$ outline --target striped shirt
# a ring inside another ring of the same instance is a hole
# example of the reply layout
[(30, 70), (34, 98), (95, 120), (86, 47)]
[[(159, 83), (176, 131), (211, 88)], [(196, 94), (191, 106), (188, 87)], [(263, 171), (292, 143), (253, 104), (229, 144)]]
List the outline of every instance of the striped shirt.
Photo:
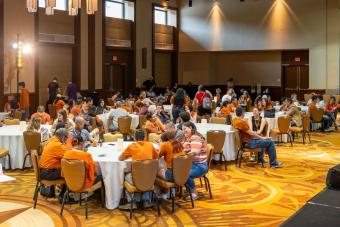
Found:
[(202, 136), (198, 134), (194, 134), (196, 135), (192, 135), (190, 138), (186, 139), (185, 140), (183, 144), (184, 150), (187, 153), (191, 153), (194, 155), (194, 159), (193, 162), (196, 163), (203, 163), (207, 161), (207, 157), (206, 148), (207, 144), (205, 138)]

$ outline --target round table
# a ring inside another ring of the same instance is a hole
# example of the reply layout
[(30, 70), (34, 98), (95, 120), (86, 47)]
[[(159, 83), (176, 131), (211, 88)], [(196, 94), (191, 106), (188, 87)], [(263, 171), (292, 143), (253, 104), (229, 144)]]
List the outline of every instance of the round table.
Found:
[[(136, 129), (138, 127), (139, 123), (139, 115), (133, 114), (129, 114), (128, 117), (129, 115), (132, 119), (131, 126), (131, 128)], [(103, 122), (103, 124), (105, 128), (105, 129), (107, 133), (108, 127), (108, 121), (109, 113), (105, 113), (105, 114), (98, 115), (99, 117)]]
[(9, 113), (5, 112), (0, 112), (0, 121), (2, 121), (8, 117), (9, 115)]
[[(4, 148), (9, 150), (10, 155), (11, 159), (11, 165), (12, 169), (15, 169), (22, 168), (22, 166), (26, 152), (26, 150), (24, 142), (23, 133), (26, 129), (27, 127), (26, 122), (21, 122), (20, 125), (12, 125), (0, 127), (0, 148)], [(0, 160), (1, 162), (2, 160), (2, 165), (7, 169), (9, 168), (7, 158), (5, 159)], [(30, 161), (26, 161), (26, 167), (30, 167), (31, 166)], [(49, 125), (43, 125), (42, 127), (48, 128), (48, 130), (52, 127)]]
[[(101, 173), (102, 175), (105, 187), (106, 209), (114, 209), (118, 207), (120, 202), (121, 196), (123, 191), (124, 179), (125, 172), (129, 172), (131, 167), (131, 160), (119, 161), (118, 159), (123, 150), (127, 148), (132, 142), (123, 142), (123, 149), (117, 149), (118, 146), (116, 142), (110, 143), (105, 143), (101, 146), (93, 147), (89, 147), (88, 150)], [(153, 145), (158, 149), (157, 144)]]
[[(200, 123), (195, 123), (198, 132), (199, 132), (204, 136), (206, 137), (208, 131), (213, 130), (222, 130), (226, 132), (226, 135), (224, 144), (223, 149), (223, 153), (227, 161), (234, 160), (236, 159), (237, 151), (234, 140), (234, 131), (233, 131), (231, 126), (230, 125), (220, 124)], [(215, 159), (218, 157), (218, 158), (220, 157), (216, 156)]]

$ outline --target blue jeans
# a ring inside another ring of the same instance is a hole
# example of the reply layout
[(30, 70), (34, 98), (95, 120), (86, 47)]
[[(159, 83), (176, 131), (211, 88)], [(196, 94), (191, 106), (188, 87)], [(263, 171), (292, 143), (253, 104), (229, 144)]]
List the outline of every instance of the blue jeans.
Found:
[[(246, 143), (245, 147), (248, 148), (253, 149), (258, 148), (262, 148), (266, 150), (269, 156), (270, 161), (270, 165), (272, 166), (277, 164), (276, 157), (276, 150), (275, 143), (270, 138), (266, 139), (253, 138), (248, 142)], [(264, 158), (262, 157), (260, 156), (260, 158)]]
[[(125, 176), (125, 180), (129, 182), (132, 185), (134, 185), (134, 183), (132, 179), (132, 175), (131, 173), (127, 173)], [(142, 193), (142, 201), (150, 201), (150, 196), (149, 192), (144, 192), (146, 193)], [(132, 198), (132, 195), (128, 192), (126, 190), (126, 195), (128, 202), (131, 202)], [(135, 201), (140, 201), (140, 193), (139, 193), (134, 197)]]
[(195, 184), (194, 179), (202, 176), (209, 171), (208, 170), (207, 162), (203, 162), (205, 163), (192, 163), (192, 168), (191, 166), (189, 177), (187, 183), (187, 188), (188, 186), (191, 190), (191, 191), (195, 189)]
[(174, 181), (173, 173), (172, 169), (167, 169), (165, 173), (165, 177), (167, 181)]
[(22, 114), (22, 119), (19, 120), (26, 121), (29, 117), (29, 108), (25, 108), (24, 111), (23, 116)]

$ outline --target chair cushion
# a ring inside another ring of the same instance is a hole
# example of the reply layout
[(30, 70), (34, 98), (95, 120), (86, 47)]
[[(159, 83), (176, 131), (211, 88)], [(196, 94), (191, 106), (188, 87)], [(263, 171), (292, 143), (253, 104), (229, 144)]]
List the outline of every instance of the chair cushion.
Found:
[(156, 184), (157, 185), (163, 188), (167, 189), (176, 187), (176, 184), (173, 182), (167, 181), (161, 178), (157, 177), (155, 182)]
[(298, 133), (299, 133), (303, 132), (303, 128), (297, 127), (291, 127), (289, 128), (291, 132)]
[(63, 179), (60, 179), (56, 180), (41, 180), (41, 182), (42, 184), (47, 186), (52, 185), (58, 185), (65, 184), (65, 180)]
[(9, 153), (9, 151), (5, 149), (0, 149), (0, 158), (2, 158), (8, 155)]
[(270, 131), (270, 133), (279, 134), (281, 134), (280, 130), (278, 129), (280, 128), (272, 128)]
[[(124, 181), (124, 186), (128, 192), (132, 193), (136, 192), (140, 192), (135, 186), (131, 184), (127, 181)], [(153, 188), (150, 190), (154, 190), (154, 186)]]

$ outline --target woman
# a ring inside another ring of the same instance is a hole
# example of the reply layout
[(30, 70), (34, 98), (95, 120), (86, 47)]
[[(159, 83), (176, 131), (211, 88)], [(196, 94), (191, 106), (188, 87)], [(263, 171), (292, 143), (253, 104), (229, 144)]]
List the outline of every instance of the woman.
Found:
[(273, 108), (272, 104), (270, 103), (266, 97), (265, 97), (263, 98), (262, 99), (261, 104), (262, 110), (272, 110)]
[(173, 164), (173, 158), (185, 155), (182, 144), (175, 139), (176, 134), (176, 130), (171, 130), (166, 132), (161, 135), (161, 143), (160, 147), (159, 158), (164, 157), (164, 159), (166, 163), (166, 169), (160, 169), (158, 175), (162, 178), (168, 181), (173, 181), (173, 170), (172, 172)]
[(336, 122), (336, 118), (338, 111), (339, 106), (340, 105), (336, 104), (336, 100), (335, 96), (331, 96), (329, 102), (326, 107), (325, 111), (325, 115), (327, 115), (330, 119), (333, 124), (334, 122), (335, 127), (337, 127), (340, 125)]
[(229, 88), (227, 91), (227, 93), (223, 96), (221, 101), (222, 103), (226, 101), (230, 102), (233, 96), (234, 92), (233, 88)]
[(186, 103), (185, 92), (182, 88), (178, 88), (174, 96), (172, 97), (170, 101), (172, 108), (172, 114), (174, 124), (176, 122), (180, 112), (184, 111), (184, 107)]
[(49, 136), (49, 132), (47, 128), (45, 128), (41, 127), (41, 118), (37, 117), (33, 117), (35, 118), (31, 118), (31, 120), (28, 126), (27, 131), (33, 132), (37, 132), (41, 134), (41, 141), (45, 141), (48, 140)]
[(96, 115), (99, 115), (104, 114), (108, 112), (108, 109), (105, 103), (104, 99), (100, 99), (98, 105), (96, 109)]
[(266, 119), (261, 117), (259, 110), (256, 108), (253, 109), (252, 124), (252, 130), (257, 133), (257, 134), (262, 136), (266, 136), (267, 132), (267, 127), (266, 129), (267, 123)]
[(161, 122), (155, 115), (151, 113), (147, 113), (146, 118), (147, 120), (145, 124), (145, 128), (148, 133), (152, 133), (161, 134), (165, 131), (164, 125)]
[(186, 106), (185, 107), (185, 111), (190, 114), (190, 120), (193, 122), (197, 122), (197, 112), (193, 110), (193, 106), (192, 105), (188, 105)]
[[(183, 147), (186, 154), (193, 155), (194, 158), (187, 183), (187, 189), (192, 195), (192, 199), (195, 200), (198, 198), (197, 188), (196, 190), (194, 179), (202, 176), (207, 173), (208, 169), (206, 148), (207, 144), (205, 138), (199, 133), (197, 131), (195, 124), (191, 122), (186, 122), (183, 126), (184, 136), (184, 140)], [(190, 195), (185, 199), (190, 201)]]
[(52, 126), (51, 131), (53, 132), (59, 129), (60, 128), (64, 128), (68, 130), (71, 130), (75, 125), (73, 121), (67, 117), (67, 112), (64, 110), (60, 110), (57, 114), (57, 118), (54, 122)]
[(57, 112), (62, 109), (64, 108), (62, 107), (66, 104), (65, 103), (61, 95), (59, 94), (58, 94), (54, 102), (56, 112)]
[(251, 101), (251, 99), (249, 93), (246, 91), (245, 90), (239, 100), (239, 105), (245, 109), (245, 111), (246, 111), (250, 110), (247, 108), (251, 106), (252, 99)]
[(97, 120), (96, 124), (96, 128), (93, 129), (90, 133), (90, 137), (92, 141), (101, 141), (103, 138), (103, 134), (104, 136), (105, 130), (104, 125), (102, 120)]
[(161, 105), (157, 105), (155, 112), (157, 116), (161, 121), (164, 125), (165, 124), (169, 121), (170, 121), (170, 117), (168, 113), (165, 111), (163, 106)]

